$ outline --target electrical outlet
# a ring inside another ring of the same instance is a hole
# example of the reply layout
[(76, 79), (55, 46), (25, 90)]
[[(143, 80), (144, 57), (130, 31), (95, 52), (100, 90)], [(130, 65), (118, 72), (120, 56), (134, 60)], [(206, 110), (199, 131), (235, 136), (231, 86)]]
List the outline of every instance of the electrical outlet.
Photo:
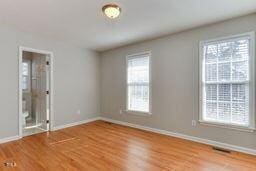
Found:
[(192, 126), (196, 126), (196, 120), (192, 120)]
[(77, 114), (80, 115), (81, 114), (81, 110), (77, 110)]

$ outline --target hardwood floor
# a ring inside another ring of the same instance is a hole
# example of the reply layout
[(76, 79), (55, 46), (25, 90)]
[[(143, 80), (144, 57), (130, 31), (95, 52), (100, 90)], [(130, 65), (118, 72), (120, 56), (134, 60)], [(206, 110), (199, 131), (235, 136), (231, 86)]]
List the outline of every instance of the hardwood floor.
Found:
[[(91, 123), (73, 127), (49, 133), (43, 133), (27, 137), (20, 140), (0, 145), (0, 170), (20, 170), (31, 171), (50, 170), (54, 171), (63, 170), (94, 170), (98, 171), (111, 170), (129, 170), (133, 171), (142, 170), (149, 171), (154, 170), (174, 170), (181, 171), (185, 170), (206, 171), (239, 171), (256, 170), (256, 157), (235, 152), (228, 154), (215, 151), (209, 146), (185, 140), (143, 131), (131, 128), (109, 123), (102, 121), (97, 121)], [(12, 168), (5, 167), (4, 163), (9, 161), (14, 161), (17, 165)]]

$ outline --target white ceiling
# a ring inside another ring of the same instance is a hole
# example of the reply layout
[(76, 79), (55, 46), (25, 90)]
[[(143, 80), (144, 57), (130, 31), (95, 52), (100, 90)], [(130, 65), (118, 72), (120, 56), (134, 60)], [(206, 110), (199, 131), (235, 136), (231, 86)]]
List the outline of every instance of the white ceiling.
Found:
[[(113, 0), (115, 1), (107, 0), (0, 0), (0, 23), (6, 23), (24, 31), (39, 35), (47, 36), (59, 40), (67, 41), (75, 44), (79, 46), (95, 50), (101, 51), (140, 41), (157, 37), (198, 26), (207, 24), (251, 13), (256, 11), (256, 0)], [(103, 5), (110, 2), (114, 2), (120, 5), (122, 9), (121, 16), (116, 20), (112, 21), (103, 16), (101, 9)]]

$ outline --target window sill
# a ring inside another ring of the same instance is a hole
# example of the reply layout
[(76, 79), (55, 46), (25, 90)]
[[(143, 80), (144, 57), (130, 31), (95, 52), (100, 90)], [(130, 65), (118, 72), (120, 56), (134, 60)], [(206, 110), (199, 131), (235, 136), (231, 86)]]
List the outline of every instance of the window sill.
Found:
[(150, 116), (153, 115), (149, 112), (133, 111), (134, 110), (126, 110), (125, 113), (130, 114), (141, 116)]
[(230, 125), (222, 123), (219, 123), (208, 121), (199, 120), (199, 122), (201, 125), (210, 126), (221, 128), (234, 130), (238, 131), (249, 132), (254, 132), (255, 130), (255, 128), (252, 128), (244, 126), (234, 125)]

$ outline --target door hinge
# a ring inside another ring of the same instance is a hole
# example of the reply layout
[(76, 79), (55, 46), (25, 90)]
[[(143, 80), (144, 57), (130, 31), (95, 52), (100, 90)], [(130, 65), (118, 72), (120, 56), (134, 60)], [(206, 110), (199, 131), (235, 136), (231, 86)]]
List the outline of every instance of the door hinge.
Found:
[(46, 65), (50, 65), (50, 62), (48, 61), (46, 61)]
[(46, 94), (49, 94), (49, 91), (46, 91)]
[(47, 124), (51, 122), (49, 121), (48, 119), (46, 122)]

